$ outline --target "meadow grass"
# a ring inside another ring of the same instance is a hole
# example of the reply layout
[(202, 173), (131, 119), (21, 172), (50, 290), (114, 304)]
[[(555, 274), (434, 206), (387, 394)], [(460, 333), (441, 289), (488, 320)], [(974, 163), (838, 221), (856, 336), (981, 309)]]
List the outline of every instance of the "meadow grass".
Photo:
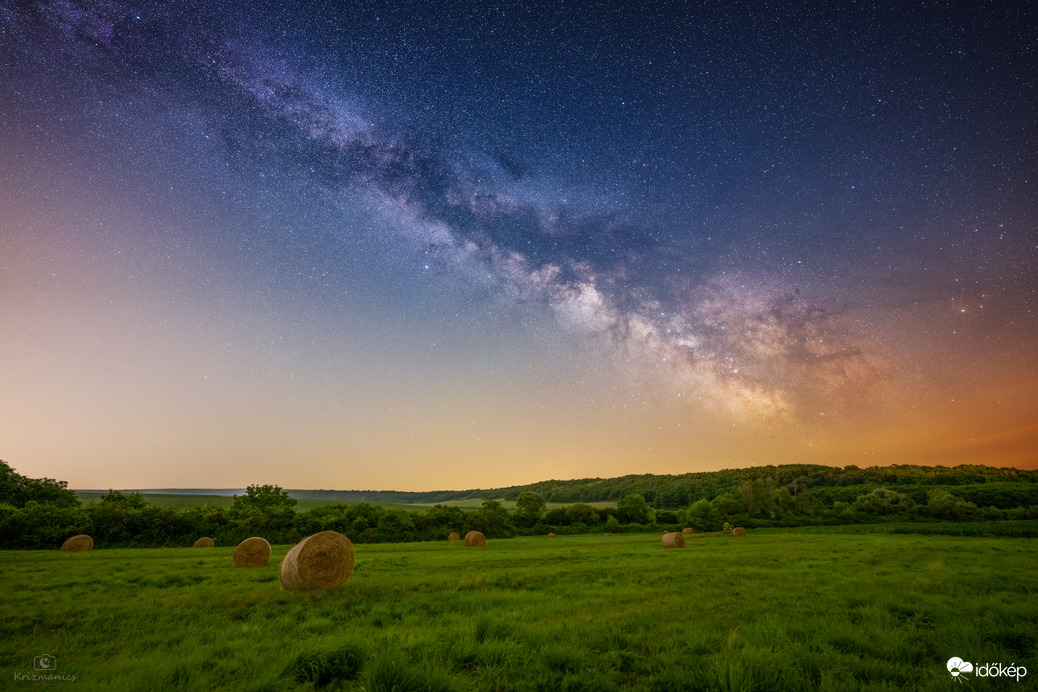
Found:
[[(482, 498), (466, 498), (458, 500), (450, 500), (434, 503), (414, 503), (406, 505), (395, 505), (402, 507), (423, 510), (438, 505), (457, 507), (468, 510), (475, 510), (480, 509), (486, 500)], [(608, 501), (590, 501), (582, 503), (597, 508), (616, 508), (616, 501), (606, 500)], [(505, 510), (514, 511), (517, 506), (517, 501), (498, 498), (495, 501), (500, 503)], [(564, 502), (546, 501), (546, 509), (553, 509), (571, 506), (577, 502)]]
[[(268, 567), (233, 569), (230, 548), (97, 550), (80, 554), (40, 551), (1, 551), (0, 672), (4, 689), (23, 689), (38, 684), (13, 678), (32, 673), (34, 655), (55, 655), (59, 674), (76, 675), (75, 689), (378, 690), (759, 690), (952, 689), (945, 663), (953, 655), (975, 662), (1015, 663), (1036, 669), (1038, 605), (1033, 570), (1038, 561), (1036, 539), (758, 531), (741, 540), (717, 534), (689, 536), (686, 549), (664, 550), (657, 533), (490, 540), (484, 549), (443, 542), (358, 545), (355, 576), (340, 590), (307, 592), (279, 590), (276, 567), (290, 546), (276, 546)], [(974, 685), (995, 687), (998, 681), (973, 679)]]
[[(201, 506), (207, 506), (228, 509), (233, 505), (234, 496), (185, 494), (143, 493), (142, 496), (149, 505), (181, 511)], [(299, 499), (294, 508), (297, 512), (305, 512), (317, 507), (340, 504), (339, 501), (315, 499)], [(76, 491), (77, 498), (85, 505), (100, 503), (106, 492)], [(415, 507), (408, 505), (382, 505), (388, 507), (413, 510)]]
[[(166, 493), (143, 493), (142, 496), (150, 505), (182, 511), (200, 506), (208, 506), (226, 509), (232, 507), (234, 496)], [(408, 511), (424, 511), (436, 505), (452, 506), (468, 510), (480, 509), (485, 500), (481, 498), (468, 498), (459, 500), (448, 500), (436, 503), (362, 503), (375, 504), (385, 509), (400, 509)], [(332, 505), (363, 504), (329, 499), (298, 499), (294, 509), (298, 512), (305, 512), (317, 507)], [(108, 492), (76, 490), (77, 498), (84, 504), (99, 503)], [(616, 507), (615, 501), (595, 501), (585, 503), (597, 508)], [(516, 500), (498, 499), (503, 508), (512, 512), (516, 507)], [(572, 505), (572, 502), (546, 502), (546, 509), (552, 509)]]

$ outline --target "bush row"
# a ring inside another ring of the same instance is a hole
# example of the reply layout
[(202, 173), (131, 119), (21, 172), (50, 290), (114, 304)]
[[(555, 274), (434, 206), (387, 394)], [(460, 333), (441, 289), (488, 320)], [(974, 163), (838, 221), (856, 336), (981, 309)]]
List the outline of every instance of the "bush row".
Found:
[(126, 496), (113, 492), (103, 502), (77, 507), (42, 504), (31, 501), (22, 506), (0, 505), (0, 549), (55, 549), (72, 534), (89, 533), (98, 547), (161, 547), (190, 546), (200, 536), (210, 536), (220, 545), (234, 545), (251, 536), (262, 536), (276, 544), (292, 543), (320, 530), (336, 530), (358, 543), (445, 540), (449, 533), (477, 530), (494, 539), (521, 535), (615, 533), (678, 530), (687, 525), (698, 532), (720, 531), (725, 524), (751, 528), (888, 523), (1038, 519), (1038, 506), (1005, 510), (990, 507), (982, 510), (944, 490), (933, 491), (924, 506), (879, 488), (851, 503), (837, 502), (830, 507), (792, 505), (780, 514), (766, 508), (753, 513), (729, 496), (700, 501), (683, 510), (652, 510), (639, 497), (619, 508), (595, 508), (580, 503), (556, 509), (526, 513), (506, 511), (498, 501), (486, 501), (478, 511), (438, 505), (420, 512), (392, 509), (364, 503), (329, 505), (298, 513), (288, 502), (259, 507), (240, 502), (228, 509), (203, 506), (183, 511), (148, 505), (138, 496)]

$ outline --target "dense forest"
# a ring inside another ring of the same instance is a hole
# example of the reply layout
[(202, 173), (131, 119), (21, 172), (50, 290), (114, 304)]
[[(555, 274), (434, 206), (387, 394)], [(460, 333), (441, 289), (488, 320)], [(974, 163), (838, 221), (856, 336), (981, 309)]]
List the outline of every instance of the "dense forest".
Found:
[[(199, 506), (182, 511), (151, 505), (139, 494), (110, 491), (101, 501), (84, 506), (62, 480), (26, 478), (0, 460), (0, 548), (54, 549), (72, 534), (90, 533), (98, 547), (191, 545), (199, 536), (211, 536), (220, 545), (232, 545), (252, 535), (264, 536), (275, 543), (290, 543), (319, 530), (337, 530), (359, 543), (442, 540), (452, 531), (480, 530), (489, 537), (500, 538), (520, 534), (658, 531), (690, 527), (697, 531), (718, 531), (738, 525), (746, 528), (898, 522), (964, 522), (1038, 520), (1038, 472), (980, 466), (935, 467), (911, 466), (837, 468), (811, 465), (769, 466), (679, 475), (632, 475), (619, 478), (551, 481), (499, 489), (422, 493), (331, 491), (286, 491), (275, 485), (250, 486), (227, 508)], [(419, 511), (383, 507), (376, 503), (441, 502), (474, 498), (483, 499), (480, 509), (468, 510), (441, 504)], [(295, 499), (307, 497), (342, 501), (297, 513)], [(615, 501), (614, 507), (594, 507), (588, 502)], [(507, 510), (500, 500), (515, 500), (515, 509)], [(570, 503), (548, 509), (547, 503)]]

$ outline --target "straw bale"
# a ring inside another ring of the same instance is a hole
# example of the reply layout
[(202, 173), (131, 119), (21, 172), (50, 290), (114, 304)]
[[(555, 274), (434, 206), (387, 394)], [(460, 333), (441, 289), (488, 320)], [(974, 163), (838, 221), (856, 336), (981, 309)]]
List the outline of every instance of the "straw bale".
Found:
[(675, 532), (664, 533), (662, 537), (662, 545), (666, 548), (685, 548), (685, 542), (683, 534)]
[(303, 539), (288, 552), (282, 562), (279, 570), (281, 584), (286, 589), (335, 588), (345, 583), (353, 573), (354, 565), (354, 549), (348, 538), (334, 531), (324, 531)]
[(213, 539), (209, 537), (202, 537), (197, 540), (192, 547), (201, 548), (208, 548), (215, 547), (215, 543)]
[(447, 540), (450, 541), (456, 541), (460, 540), (460, 534), (457, 532), (451, 532), (448, 536)]
[(61, 551), (72, 552), (82, 552), (92, 550), (94, 546), (94, 541), (89, 535), (81, 534), (68, 538), (63, 544), (60, 549)]
[(465, 546), (476, 547), (481, 547), (486, 545), (486, 537), (479, 531), (471, 531), (466, 534), (464, 540)]
[(268, 564), (271, 552), (271, 547), (268, 541), (261, 537), (252, 537), (246, 539), (239, 544), (235, 550), (233, 556), (233, 563), (235, 567), (257, 567), (264, 566)]
[(549, 532), (547, 535), (548, 538), (555, 538), (556, 536), (556, 534), (552, 532)]
[(746, 533), (745, 529), (741, 527), (737, 527), (733, 529), (732, 535), (735, 537), (745, 537)]
[(692, 528), (688, 527), (682, 529), (682, 534), (687, 535), (692, 535), (694, 532)]

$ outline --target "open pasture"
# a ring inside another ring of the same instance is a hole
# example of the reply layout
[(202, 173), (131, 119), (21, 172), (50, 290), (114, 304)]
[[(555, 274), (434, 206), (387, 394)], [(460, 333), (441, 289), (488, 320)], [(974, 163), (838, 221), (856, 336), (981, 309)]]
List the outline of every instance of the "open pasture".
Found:
[[(233, 505), (234, 496), (224, 495), (177, 494), (157, 493), (143, 493), (142, 496), (149, 505), (182, 511), (201, 506), (207, 506), (228, 509)], [(295, 506), (295, 511), (304, 512), (314, 508), (329, 505), (342, 504), (336, 501), (316, 499), (300, 499)], [(84, 505), (100, 502), (107, 492), (76, 491), (76, 495)], [(395, 508), (408, 509), (414, 509), (408, 505), (394, 505)]]
[[(230, 495), (215, 495), (156, 493), (143, 493), (142, 497), (151, 505), (182, 511), (201, 506), (217, 507), (227, 509), (233, 505), (234, 497)], [(435, 503), (393, 503), (381, 502), (365, 504), (376, 504), (387, 509), (400, 509), (408, 511), (423, 511), (437, 505), (451, 506), (469, 510), (479, 509), (485, 500), (481, 498), (468, 498), (460, 500), (447, 500)], [(304, 512), (317, 507), (344, 504), (359, 504), (352, 502), (343, 502), (338, 500), (305, 498), (298, 499), (294, 508), (298, 512)], [(76, 490), (76, 495), (83, 504), (99, 503), (108, 492)], [(612, 501), (593, 501), (585, 503), (597, 508), (615, 507), (616, 503)], [(498, 499), (503, 508), (510, 511), (515, 511), (517, 501)], [(546, 502), (546, 509), (552, 509), (572, 505), (572, 502)]]
[[(37, 551), (0, 551), (0, 581), (4, 595), (0, 615), (0, 667), (5, 689), (31, 689), (40, 683), (17, 678), (34, 673), (34, 657), (53, 655), (56, 674), (77, 677), (68, 689), (385, 690), (756, 690), (951, 689), (954, 683), (944, 666), (949, 657), (1038, 668), (1036, 648), (1038, 540), (1027, 538), (976, 538), (947, 536), (824, 534), (752, 531), (740, 541), (716, 534), (688, 536), (686, 549), (662, 549), (659, 534), (488, 540), (486, 548), (469, 548), (458, 542), (356, 545), (356, 570), (345, 587), (328, 591), (281, 591), (277, 579), (278, 565), (290, 546), (275, 546), (268, 566), (234, 569), (231, 548), (101, 550), (77, 554)], [(1016, 682), (973, 678), (973, 688), (997, 689)]]

